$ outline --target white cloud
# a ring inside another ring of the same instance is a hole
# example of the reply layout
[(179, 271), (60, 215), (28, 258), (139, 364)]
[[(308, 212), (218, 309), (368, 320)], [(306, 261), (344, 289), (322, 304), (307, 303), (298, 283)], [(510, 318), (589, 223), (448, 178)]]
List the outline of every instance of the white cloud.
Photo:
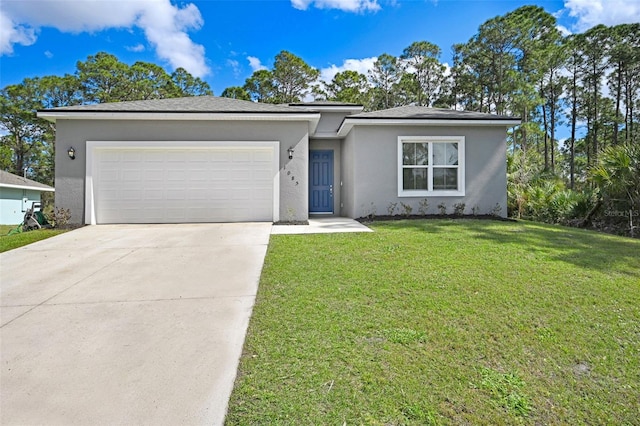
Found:
[(307, 10), (311, 4), (312, 5), (319, 9), (338, 9), (347, 12), (365, 12), (370, 11), (374, 12), (380, 10), (381, 8), (377, 0), (291, 0), (291, 3), (294, 8), (301, 10)]
[(253, 72), (260, 70), (266, 70), (267, 68), (266, 66), (262, 65), (261, 61), (257, 57), (249, 56), (248, 55), (247, 59), (251, 68)]
[(561, 34), (566, 37), (567, 36), (571, 35), (572, 33), (569, 29), (564, 26), (560, 25), (555, 26), (560, 33)]
[(446, 62), (441, 64), (444, 65), (445, 69), (443, 74), (446, 78), (447, 77), (451, 76), (452, 69), (450, 65)]
[(3, 10), (0, 10), (0, 55), (13, 53), (13, 46), (16, 44), (27, 46), (31, 45), (36, 42), (37, 37), (35, 29), (14, 23), (9, 16), (6, 15)]
[(240, 64), (237, 60), (231, 59), (227, 59), (226, 64), (228, 65), (227, 66), (231, 67), (235, 76), (238, 77), (240, 74), (241, 69), (240, 68)]
[(48, 50), (44, 52), (45, 57), (47, 57), (49, 59), (53, 58), (54, 54)]
[(326, 82), (330, 82), (334, 78), (337, 73), (349, 70), (356, 71), (367, 76), (368, 71), (372, 69), (377, 57), (369, 57), (371, 58), (357, 59), (346, 59), (340, 67), (333, 64), (329, 67), (320, 69), (320, 79)]
[(142, 29), (148, 42), (153, 46), (159, 58), (168, 62), (173, 68), (182, 67), (195, 76), (201, 77), (209, 73), (210, 69), (206, 64), (203, 46), (192, 42), (187, 31), (200, 29), (203, 24), (203, 19), (197, 7), (191, 3), (181, 7), (172, 5), (170, 0), (147, 0), (127, 1), (105, 0), (76, 0), (71, 2), (62, 0), (4, 0), (0, 24), (0, 55), (12, 54), (14, 44), (29, 45), (36, 41), (38, 30), (43, 27), (51, 27), (68, 33), (96, 32), (110, 28), (131, 28), (136, 27)]
[(145, 48), (143, 44), (139, 43), (133, 46), (128, 46), (125, 48), (129, 51), (134, 52), (141, 52), (145, 50)]
[(570, 16), (577, 19), (575, 29), (581, 32), (599, 24), (610, 26), (619, 24), (640, 22), (640, 2), (636, 0), (565, 0), (564, 5)]

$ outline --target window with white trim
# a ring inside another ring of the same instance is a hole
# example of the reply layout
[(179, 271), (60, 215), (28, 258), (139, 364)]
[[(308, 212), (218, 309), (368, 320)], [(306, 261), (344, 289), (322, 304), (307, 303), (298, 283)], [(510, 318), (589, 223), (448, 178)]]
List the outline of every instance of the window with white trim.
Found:
[(464, 154), (465, 136), (449, 136), (445, 137), (425, 136), (399, 136), (398, 141), (398, 196), (404, 197), (443, 196), (465, 196), (464, 182), (465, 178), (464, 169), (465, 161)]

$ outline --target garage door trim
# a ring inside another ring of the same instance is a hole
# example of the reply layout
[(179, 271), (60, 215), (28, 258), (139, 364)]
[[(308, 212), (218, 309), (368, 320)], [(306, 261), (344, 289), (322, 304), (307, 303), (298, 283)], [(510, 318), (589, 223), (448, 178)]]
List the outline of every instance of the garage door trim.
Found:
[(102, 150), (115, 149), (119, 150), (134, 149), (155, 149), (159, 148), (181, 150), (209, 148), (231, 148), (235, 149), (242, 148), (246, 149), (259, 148), (263, 149), (267, 147), (273, 150), (273, 161), (272, 165), (273, 175), (273, 222), (277, 221), (279, 217), (279, 192), (280, 184), (279, 167), (280, 143), (276, 141), (87, 141), (85, 192), (85, 224), (97, 225), (95, 206), (93, 174), (97, 167), (96, 161), (97, 157), (96, 152)]

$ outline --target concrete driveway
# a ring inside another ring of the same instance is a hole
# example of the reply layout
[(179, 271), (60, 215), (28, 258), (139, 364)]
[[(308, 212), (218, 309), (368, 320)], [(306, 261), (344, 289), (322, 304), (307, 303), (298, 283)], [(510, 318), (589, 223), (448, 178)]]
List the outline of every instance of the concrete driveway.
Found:
[(128, 424), (180, 425), (187, 424), (222, 424), (232, 387), (268, 243), (271, 225), (267, 223), (238, 224), (146, 225), (110, 225), (86, 227), (0, 255), (1, 329), (0, 423), (4, 425), (57, 424), (71, 425)]

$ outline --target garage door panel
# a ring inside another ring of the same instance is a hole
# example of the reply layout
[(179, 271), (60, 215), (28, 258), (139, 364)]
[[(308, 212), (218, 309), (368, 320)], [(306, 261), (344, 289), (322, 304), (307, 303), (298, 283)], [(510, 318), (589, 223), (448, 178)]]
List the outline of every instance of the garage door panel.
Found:
[(259, 181), (266, 181), (270, 179), (271, 179), (271, 172), (268, 170), (254, 170), (253, 173), (253, 178)]
[(227, 151), (215, 151), (211, 153), (211, 157), (213, 162), (217, 162), (228, 163), (231, 157), (231, 153)]
[(277, 168), (274, 164), (275, 155), (273, 147), (249, 147), (217, 146), (204, 148), (130, 148), (126, 147), (98, 148), (94, 150), (94, 207), (97, 223), (161, 223), (247, 221), (273, 221), (273, 181)]
[(118, 199), (119, 198), (123, 200), (123, 202), (129, 201), (133, 201), (136, 202), (140, 197), (140, 192), (136, 190), (128, 189), (124, 190), (121, 190), (118, 195)]
[(244, 189), (240, 189), (232, 194), (231, 197), (234, 200), (250, 200), (251, 198), (251, 190), (248, 188)]
[(163, 191), (161, 190), (153, 190), (146, 189), (143, 193), (143, 199), (147, 201), (162, 200), (163, 198)]
[(247, 151), (233, 151), (232, 154), (233, 162), (238, 163), (246, 162), (250, 162), (251, 160), (251, 153)]
[(102, 199), (106, 201), (118, 200), (119, 198), (119, 191), (117, 190), (110, 189), (106, 189), (102, 191)]

